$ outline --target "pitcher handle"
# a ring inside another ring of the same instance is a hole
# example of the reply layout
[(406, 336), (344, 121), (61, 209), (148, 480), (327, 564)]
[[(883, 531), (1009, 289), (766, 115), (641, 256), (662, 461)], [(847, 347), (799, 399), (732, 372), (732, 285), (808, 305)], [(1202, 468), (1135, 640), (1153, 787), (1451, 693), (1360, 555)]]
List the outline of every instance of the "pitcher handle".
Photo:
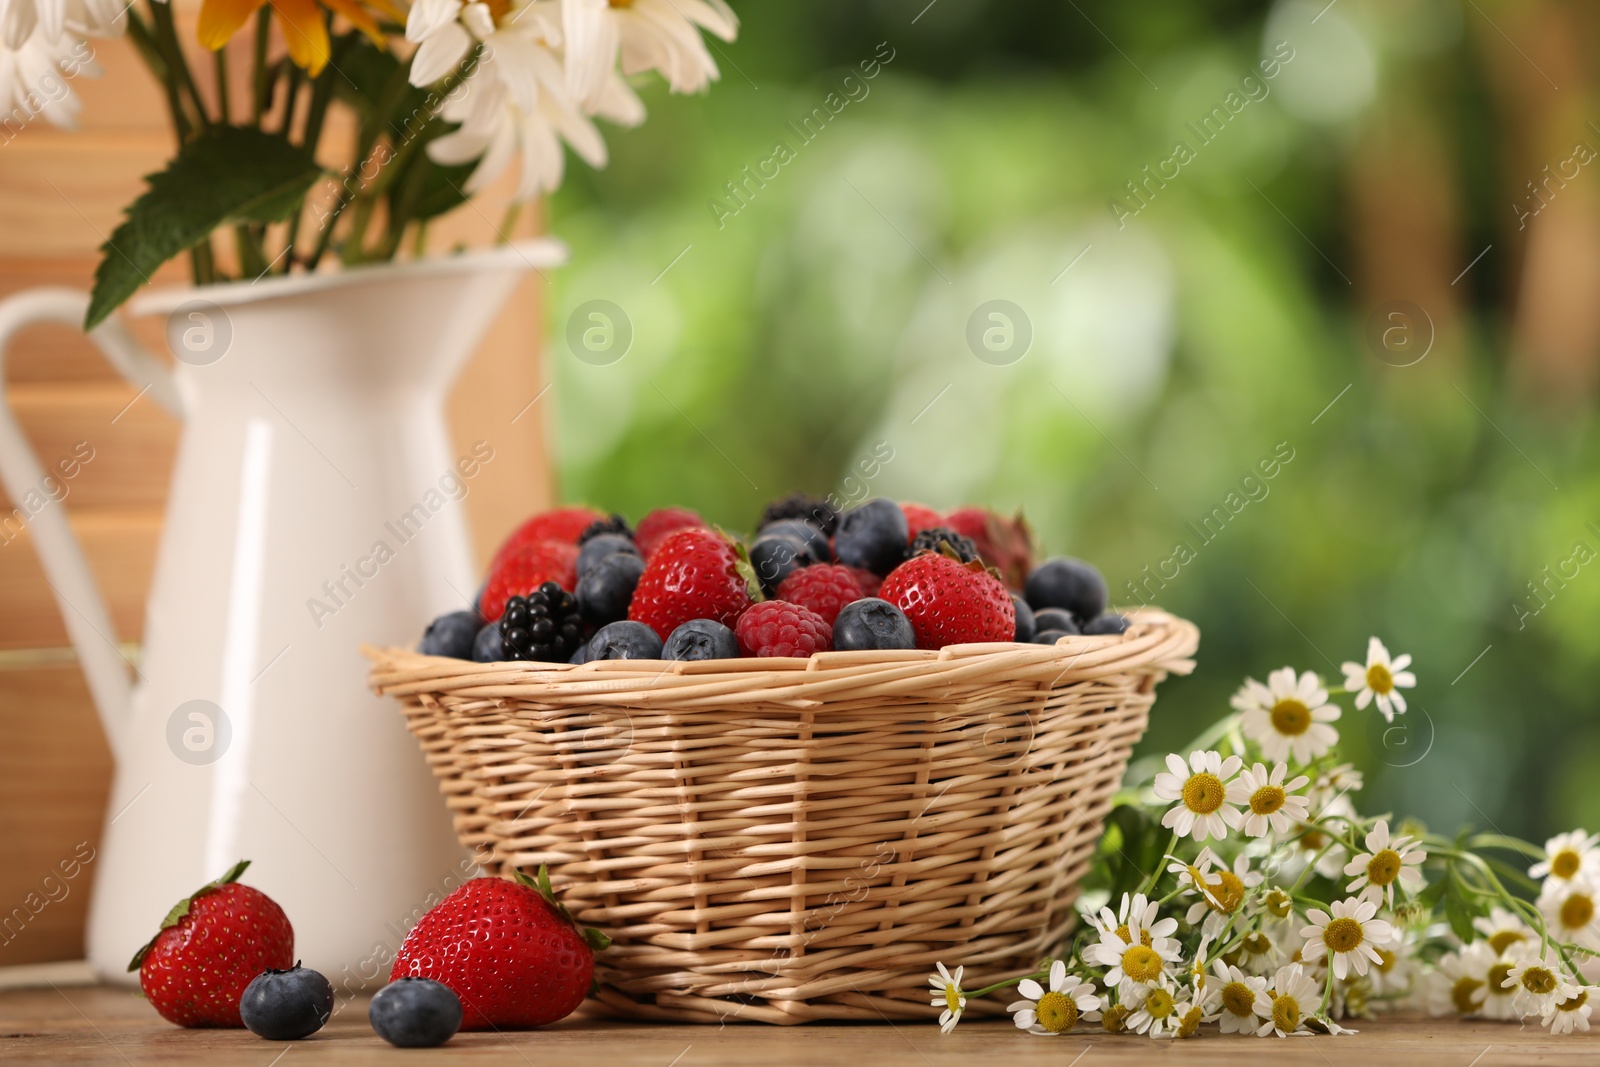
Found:
[[(44, 506), (28, 523), (46, 576), (51, 585), (69, 636), (83, 669), (112, 753), (120, 756), (131, 710), (131, 686), (104, 598), (94, 580), (80, 544), (61, 506)], [(15, 334), (33, 325), (51, 323), (81, 328), (90, 299), (87, 293), (67, 288), (52, 287), (27, 290), (0, 301), (0, 481), (16, 506), (43, 484), (45, 475), (10, 406), (5, 384), (5, 358)], [(170, 370), (138, 344), (121, 320), (109, 318), (87, 336), (125, 380), (149, 394), (156, 403), (176, 417), (182, 418), (182, 400)], [(9, 525), (17, 516), (0, 516)]]

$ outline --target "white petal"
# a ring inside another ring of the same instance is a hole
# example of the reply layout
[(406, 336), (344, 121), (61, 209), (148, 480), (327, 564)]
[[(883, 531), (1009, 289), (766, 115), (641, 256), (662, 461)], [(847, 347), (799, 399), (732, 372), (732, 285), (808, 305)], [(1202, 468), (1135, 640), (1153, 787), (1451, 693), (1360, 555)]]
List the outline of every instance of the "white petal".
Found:
[(1019, 993), (1031, 1001), (1037, 1001), (1043, 996), (1045, 991), (1035, 979), (1024, 979), (1019, 983), (1017, 988)]
[(418, 87), (430, 85), (452, 72), (466, 55), (473, 45), (473, 39), (466, 29), (456, 23), (450, 23), (441, 27), (422, 42), (413, 58), (410, 74), (410, 83)]

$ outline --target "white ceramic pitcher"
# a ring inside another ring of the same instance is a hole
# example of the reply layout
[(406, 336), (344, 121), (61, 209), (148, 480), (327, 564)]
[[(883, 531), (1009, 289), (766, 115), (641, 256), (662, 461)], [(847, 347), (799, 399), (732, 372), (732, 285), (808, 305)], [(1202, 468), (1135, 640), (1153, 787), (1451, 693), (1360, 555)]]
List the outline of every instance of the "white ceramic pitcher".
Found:
[[(244, 857), (254, 862), (245, 878), (283, 905), (296, 931), (296, 955), (341, 986), (387, 976), (386, 958), (426, 901), (471, 873), (424, 760), (393, 705), (367, 691), (358, 643), (413, 644), (428, 618), (469, 604), (475, 586), (460, 499), (498, 441), (488, 426), (476, 454), (454, 455), (441, 411), (448, 388), (524, 272), (564, 262), (565, 247), (539, 239), (438, 260), (141, 295), (130, 305), (133, 315), (167, 315), (173, 369), (143, 351), (114, 317), (89, 335), (120, 373), (183, 423), (138, 664), (124, 662), (105, 606), (60, 504), (49, 503), (29, 520), (32, 536), (93, 694), (116, 764), (91, 906), (87, 953), (100, 974), (116, 980), (174, 902)], [(0, 356), (17, 330), (40, 321), (81, 325), (88, 296), (72, 290), (40, 288), (0, 303)], [(0, 475), (15, 502), (44, 475), (7, 406), (0, 403)]]

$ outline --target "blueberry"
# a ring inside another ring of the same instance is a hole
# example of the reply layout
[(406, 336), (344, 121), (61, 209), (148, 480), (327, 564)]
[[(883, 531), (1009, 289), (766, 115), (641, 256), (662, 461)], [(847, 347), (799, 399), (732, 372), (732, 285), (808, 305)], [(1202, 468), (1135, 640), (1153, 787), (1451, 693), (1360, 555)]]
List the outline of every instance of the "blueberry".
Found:
[(908, 527), (903, 511), (895, 502), (882, 498), (874, 498), (842, 514), (834, 540), (834, 550), (840, 563), (863, 568), (885, 576), (904, 559), (909, 538)]
[(1011, 597), (1015, 606), (1016, 623), (1014, 640), (1018, 642), (1030, 642), (1033, 638), (1036, 631), (1035, 616), (1025, 599), (1019, 594), (1012, 592)]
[(477, 634), (473, 645), (471, 659), (477, 662), (498, 662), (506, 659), (503, 637), (497, 621), (483, 626)]
[(575, 566), (577, 575), (580, 579), (599, 563), (613, 554), (624, 553), (638, 558), (640, 554), (632, 539), (617, 533), (602, 533), (591, 538), (583, 543)]
[(588, 662), (588, 642), (582, 642), (570, 658), (569, 663), (575, 665), (579, 665)]
[(1056, 629), (1045, 629), (1037, 632), (1031, 642), (1043, 645), (1054, 645), (1059, 639), (1070, 635), (1067, 631)]
[(807, 543), (797, 538), (781, 534), (762, 534), (751, 546), (749, 551), (750, 561), (757, 577), (766, 592), (771, 595), (788, 575), (800, 567), (820, 562)]
[[(602, 559), (578, 580), (576, 592), (578, 610), (584, 620), (592, 625), (600, 626), (626, 618), (633, 593), (645, 566), (644, 561), (638, 555), (619, 551)], [(590, 544), (603, 539), (595, 538)]]
[(652, 660), (661, 658), (662, 641), (652, 628), (640, 622), (623, 620), (610, 623), (600, 628), (591, 639), (588, 646), (588, 661), (605, 660), (638, 659)]
[(1094, 635), (1116, 635), (1125, 632), (1130, 624), (1128, 619), (1123, 615), (1113, 612), (1106, 612), (1091, 620), (1082, 627), (1082, 633)]
[(463, 610), (449, 613), (438, 617), (429, 624), (418, 646), (418, 652), (425, 655), (442, 656), (460, 659), (471, 659), (474, 642), (483, 621), (475, 610)]
[(1041, 608), (1033, 614), (1035, 633), (1046, 630), (1059, 630), (1070, 635), (1082, 632), (1077, 621), (1068, 610), (1057, 607)]
[(663, 648), (662, 659), (689, 661), (738, 658), (739, 650), (736, 635), (730, 628), (714, 620), (706, 619), (694, 619), (682, 623), (671, 632)]
[(443, 1044), (458, 1032), (464, 1016), (458, 995), (447, 986), (435, 980), (421, 977), (402, 977), (380, 989), (374, 996), (369, 1007), (369, 1020), (375, 1032), (391, 1045), (404, 1048), (431, 1047)]
[(800, 519), (785, 519), (770, 523), (759, 530), (757, 536), (780, 535), (800, 540), (809, 546), (813, 558), (819, 562), (828, 562), (832, 557), (832, 550), (827, 536), (816, 524)]
[(298, 1040), (316, 1032), (324, 1026), (333, 1011), (334, 993), (330, 983), (321, 973), (297, 965), (290, 970), (269, 969), (252, 980), (244, 991), (239, 1003), (240, 1016), (245, 1026), (253, 1033), (267, 1040), (278, 1041)]
[(1055, 607), (1067, 609), (1080, 622), (1095, 618), (1105, 610), (1107, 602), (1107, 587), (1099, 571), (1085, 562), (1073, 558), (1058, 557), (1042, 563), (1029, 574), (1025, 588), (1025, 597), (1036, 612), (1043, 608)]
[(899, 608), (880, 598), (863, 598), (850, 603), (841, 610), (834, 624), (833, 637), (833, 648), (837, 651), (912, 649), (916, 647), (915, 633), (909, 620)]

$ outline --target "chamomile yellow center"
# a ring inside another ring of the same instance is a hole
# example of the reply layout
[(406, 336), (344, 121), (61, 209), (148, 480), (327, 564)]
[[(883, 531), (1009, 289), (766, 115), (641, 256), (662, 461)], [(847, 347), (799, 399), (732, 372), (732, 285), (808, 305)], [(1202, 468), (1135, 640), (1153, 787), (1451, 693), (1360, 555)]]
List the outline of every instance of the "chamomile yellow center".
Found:
[(1306, 733), (1312, 722), (1311, 711), (1305, 703), (1295, 698), (1285, 698), (1276, 702), (1269, 713), (1274, 730), (1281, 735), (1296, 736)]
[(1321, 851), (1327, 845), (1327, 839), (1324, 834), (1318, 831), (1312, 830), (1306, 832), (1299, 840), (1300, 847), (1309, 852)]
[(1368, 667), (1366, 674), (1367, 685), (1375, 694), (1388, 695), (1394, 688), (1393, 677), (1388, 667), (1381, 663), (1374, 663)]
[(1182, 798), (1187, 808), (1196, 813), (1203, 815), (1214, 813), (1222, 806), (1225, 798), (1225, 786), (1217, 775), (1205, 771), (1191, 776), (1183, 787)]
[(1523, 971), (1520, 982), (1523, 988), (1537, 996), (1546, 996), (1554, 992), (1559, 984), (1555, 975), (1545, 967), (1535, 965), (1527, 968)]
[(1384, 948), (1376, 948), (1380, 960), (1373, 966), (1378, 972), (1387, 974), (1393, 967), (1397, 960), (1396, 954)]
[(1105, 1031), (1112, 1034), (1121, 1034), (1127, 1031), (1127, 1021), (1130, 1011), (1125, 1005), (1114, 1005), (1106, 1009), (1102, 1016), (1102, 1026)]
[(1172, 995), (1165, 990), (1157, 988), (1150, 991), (1143, 1006), (1144, 1011), (1154, 1019), (1160, 1020), (1169, 1017), (1175, 1009), (1175, 1003)]
[(1226, 1010), (1235, 1016), (1248, 1017), (1254, 1013), (1255, 991), (1243, 982), (1234, 981), (1224, 986), (1221, 992), (1221, 1001)]
[[(1132, 944), (1135, 940), (1132, 932), (1126, 923), (1117, 927), (1115, 934), (1124, 944)], [(1152, 943), (1152, 935), (1148, 929), (1141, 927), (1139, 931), (1138, 942), (1143, 945), (1148, 946)]]
[(1524, 939), (1524, 934), (1514, 929), (1506, 929), (1494, 933), (1488, 940), (1489, 945), (1497, 955), (1502, 955), (1512, 945)]
[(1484, 986), (1484, 982), (1469, 976), (1464, 976), (1456, 981), (1451, 990), (1451, 999), (1458, 1013), (1463, 1014), (1469, 1014), (1476, 1010), (1479, 1002), (1478, 993)]
[(1121, 967), (1127, 977), (1136, 982), (1149, 982), (1155, 980), (1162, 974), (1163, 962), (1159, 954), (1149, 947), (1142, 945), (1133, 945), (1124, 952), (1121, 959)]
[(1292, 898), (1290, 894), (1280, 889), (1273, 889), (1265, 896), (1265, 903), (1268, 911), (1278, 918), (1284, 918), (1288, 916), (1292, 908)]
[(1489, 988), (1504, 995), (1505, 984), (1509, 977), (1512, 968), (1511, 964), (1502, 962), (1496, 964), (1489, 969), (1486, 978), (1487, 984)]
[(1270, 815), (1279, 811), (1285, 804), (1287, 797), (1285, 790), (1280, 786), (1270, 784), (1261, 787), (1251, 794), (1249, 801), (1249, 805), (1253, 814), (1264, 815)]
[(1560, 917), (1563, 926), (1570, 930), (1580, 929), (1588, 926), (1594, 916), (1595, 907), (1592, 897), (1583, 893), (1574, 893), (1561, 904)]
[(1561, 1011), (1575, 1011), (1582, 1007), (1587, 1003), (1588, 997), (1588, 990), (1580, 990), (1574, 997), (1568, 998), (1561, 1001), (1557, 1004), (1557, 1009)]
[(1191, 1037), (1196, 1033), (1203, 1019), (1203, 1013), (1201, 1007), (1193, 1006), (1181, 1017), (1176, 1032), (1178, 1037), (1184, 1038)]
[(1294, 1032), (1298, 1028), (1301, 1017), (1301, 1010), (1297, 1000), (1293, 997), (1285, 995), (1272, 998), (1272, 1019), (1276, 1028), (1286, 1033)]
[(1383, 887), (1392, 884), (1400, 873), (1403, 863), (1402, 858), (1398, 852), (1390, 847), (1376, 852), (1368, 862), (1367, 871), (1369, 882), (1374, 886)]
[(1353, 952), (1364, 942), (1364, 932), (1361, 924), (1356, 920), (1346, 917), (1339, 917), (1331, 920), (1323, 930), (1323, 942), (1330, 951), (1337, 953)]
[(1077, 1024), (1081, 1013), (1072, 998), (1061, 992), (1047, 992), (1038, 1000), (1035, 1011), (1038, 1024), (1048, 1032), (1060, 1034), (1069, 1031)]
[(961, 1011), (961, 995), (959, 990), (953, 985), (946, 985), (944, 993), (948, 1010), (953, 1014)]
[(1551, 858), (1551, 874), (1562, 879), (1570, 879), (1578, 873), (1581, 867), (1581, 858), (1577, 852), (1571, 849), (1564, 849)]
[(1256, 931), (1248, 934), (1241, 940), (1241, 946), (1248, 955), (1255, 956), (1265, 955), (1271, 951), (1273, 946), (1271, 939), (1263, 933)]
[(1245, 894), (1245, 888), (1240, 878), (1229, 870), (1221, 870), (1215, 873), (1221, 883), (1210, 887), (1208, 903), (1215, 910), (1230, 914), (1236, 910), (1242, 902)]

